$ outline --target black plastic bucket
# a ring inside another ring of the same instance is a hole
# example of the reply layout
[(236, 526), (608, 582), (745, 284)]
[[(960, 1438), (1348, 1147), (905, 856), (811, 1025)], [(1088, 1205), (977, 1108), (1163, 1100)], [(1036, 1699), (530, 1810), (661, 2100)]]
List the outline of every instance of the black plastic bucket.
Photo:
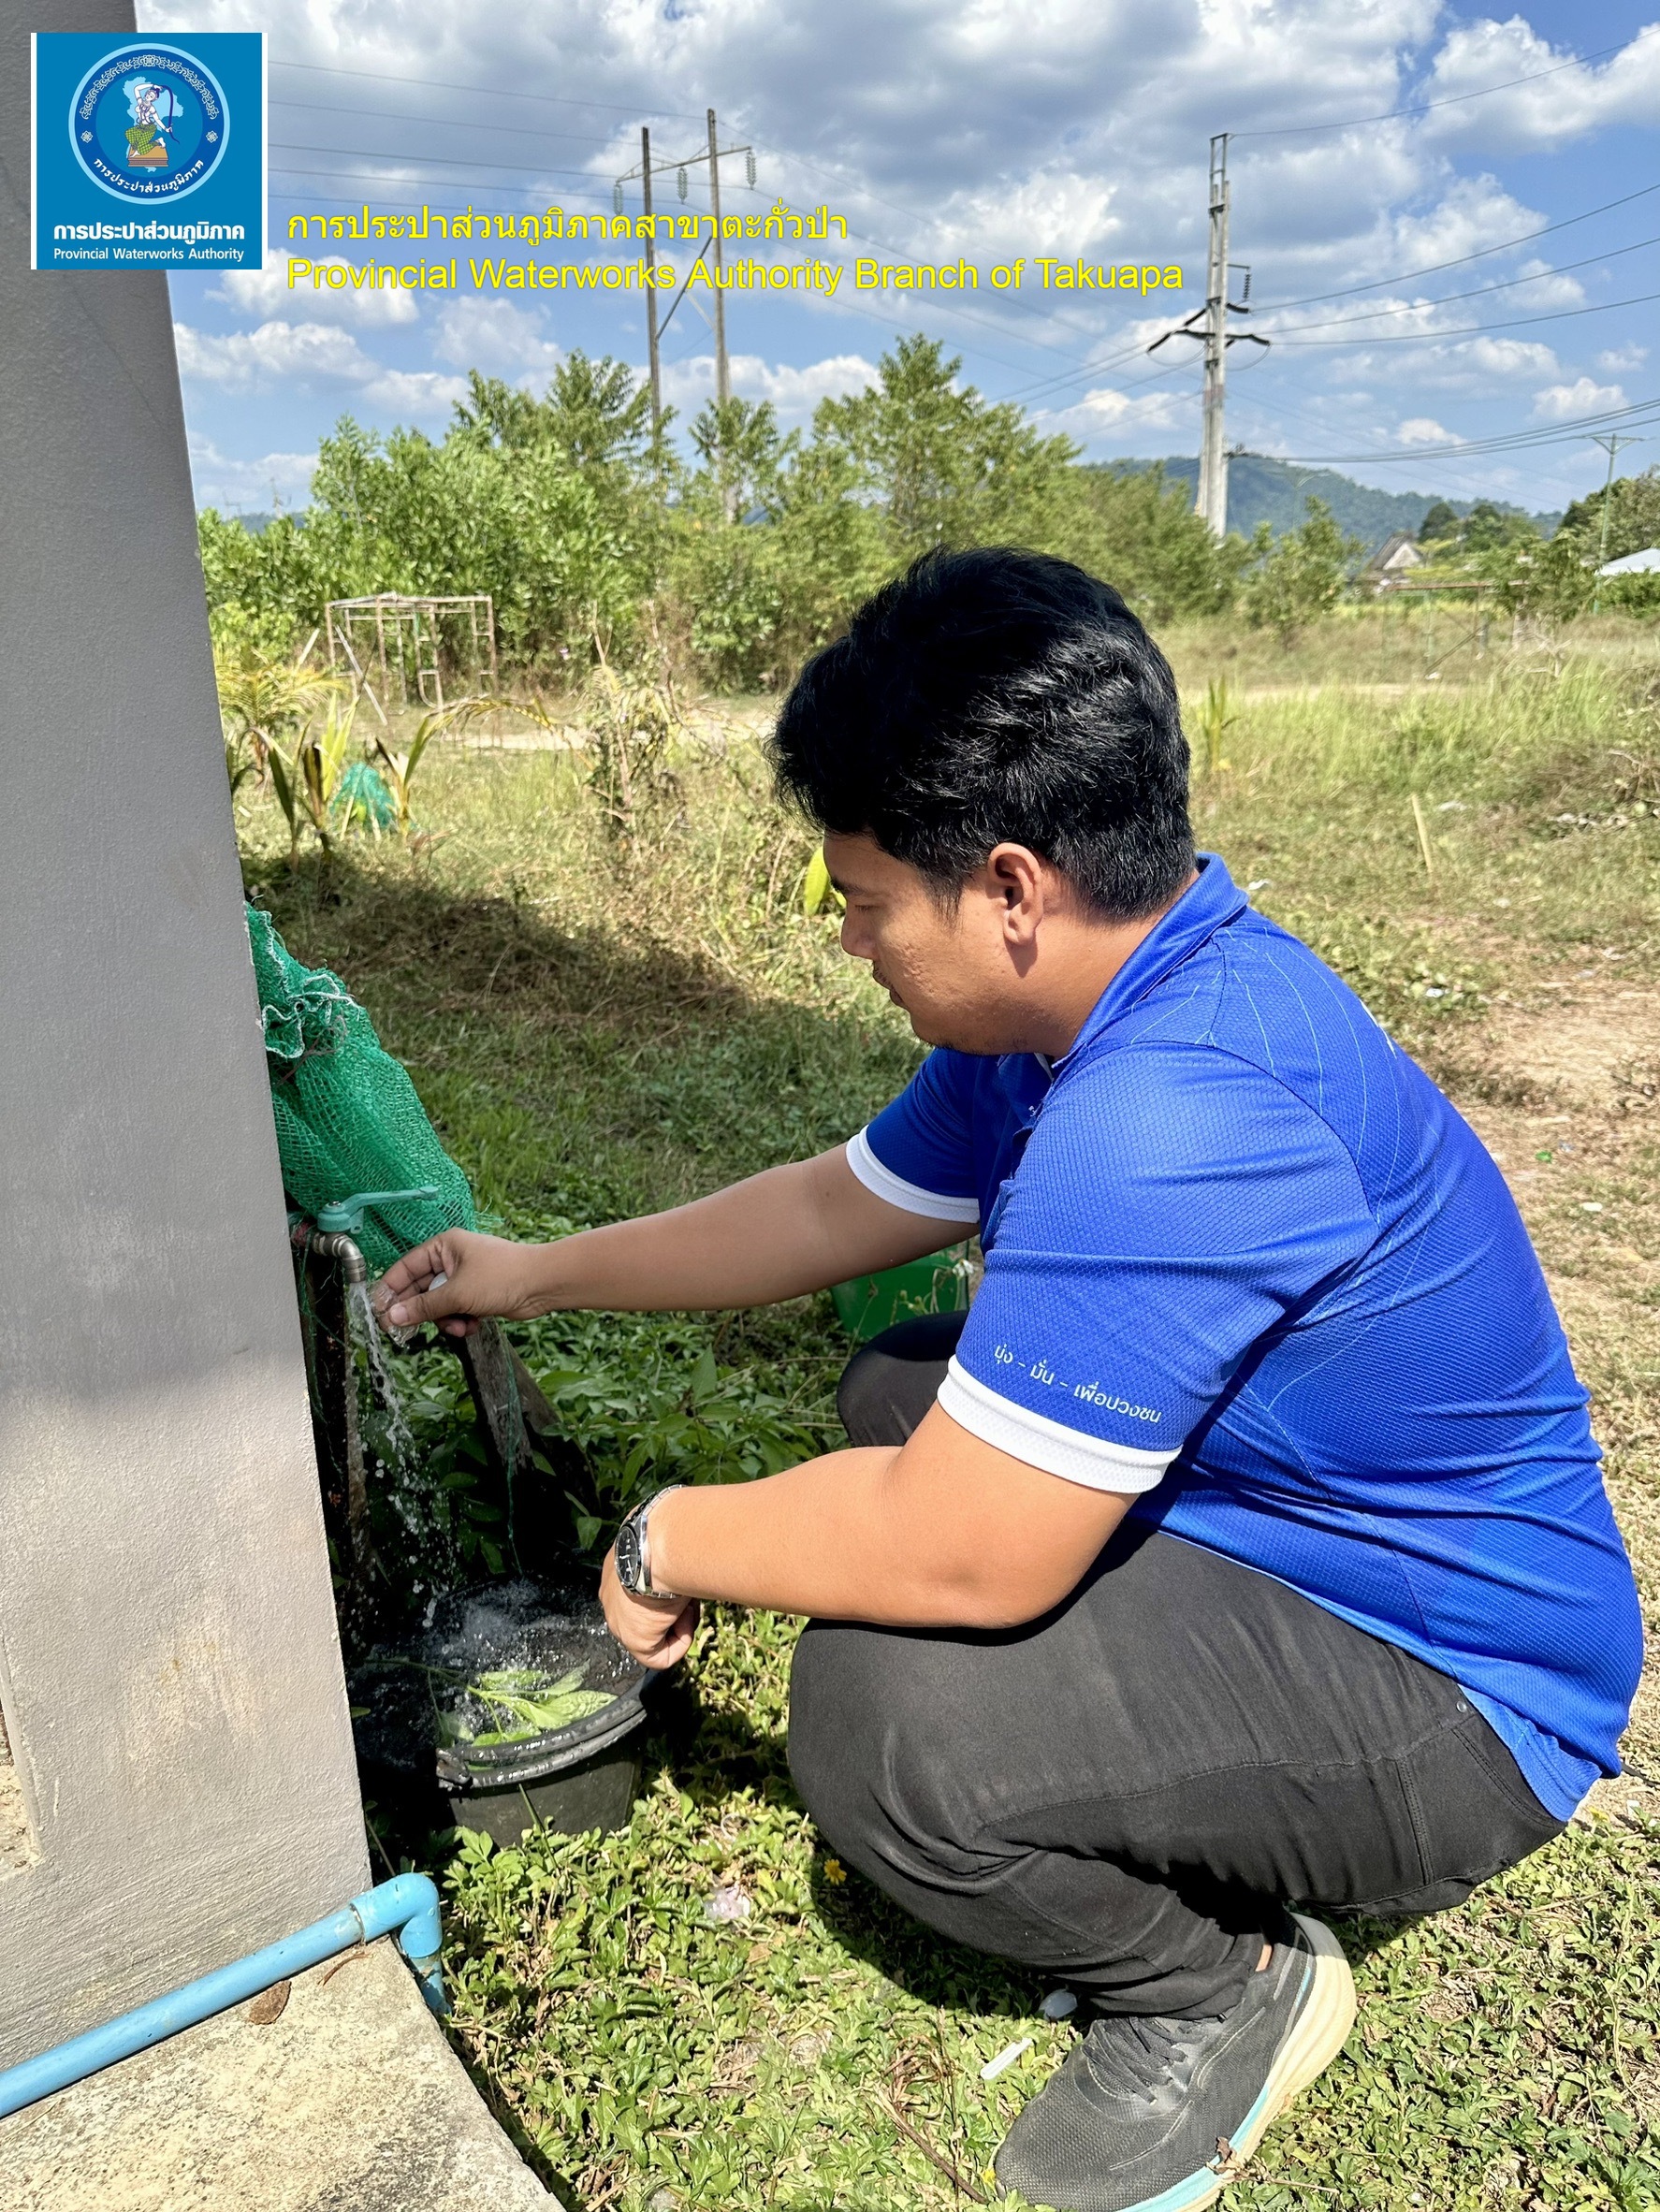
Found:
[[(348, 1683), (360, 1775), (366, 1795), (415, 1830), (452, 1825), (481, 1830), (508, 1844), (538, 1826), (561, 1835), (626, 1826), (638, 1789), (648, 1671), (616, 1644), (590, 1593), (524, 1579), (457, 1593), (435, 1601), (424, 1629), (375, 1651), (351, 1673)], [(559, 1728), (536, 1730), (517, 1724), (507, 1741), (476, 1741), (474, 1736), (503, 1733), (494, 1724), (511, 1718), (475, 1690), (480, 1680), (500, 1681), (504, 1673), (574, 1685), (606, 1701)]]

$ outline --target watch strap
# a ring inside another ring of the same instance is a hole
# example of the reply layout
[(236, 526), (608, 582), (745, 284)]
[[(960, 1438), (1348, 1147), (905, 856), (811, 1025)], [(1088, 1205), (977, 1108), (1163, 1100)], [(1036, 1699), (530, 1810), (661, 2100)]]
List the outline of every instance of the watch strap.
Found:
[(674, 1492), (687, 1487), (680, 1482), (665, 1486), (634, 1508), (626, 1519), (633, 1525), (638, 1545), (641, 1573), (635, 1594), (659, 1598), (672, 1598), (678, 1594), (654, 1584), (651, 1569), (648, 1531), (649, 1519), (658, 1503)]

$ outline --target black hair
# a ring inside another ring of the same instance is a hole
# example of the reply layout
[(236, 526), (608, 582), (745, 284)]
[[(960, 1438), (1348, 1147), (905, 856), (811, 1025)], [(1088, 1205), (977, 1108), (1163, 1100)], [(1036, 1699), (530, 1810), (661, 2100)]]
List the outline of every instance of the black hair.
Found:
[(1138, 919), (1158, 911), (1182, 888), (1195, 857), (1187, 808), (1188, 758), (1171, 667), (1117, 591), (1069, 561), (1009, 547), (928, 552), (859, 607), (847, 632), (807, 662), (780, 710), (771, 749), (779, 787), (824, 832), (871, 835), (884, 852), (916, 866), (938, 891), (955, 892), (1000, 840), (1022, 843), (1060, 869), (1088, 906), (1108, 919)]

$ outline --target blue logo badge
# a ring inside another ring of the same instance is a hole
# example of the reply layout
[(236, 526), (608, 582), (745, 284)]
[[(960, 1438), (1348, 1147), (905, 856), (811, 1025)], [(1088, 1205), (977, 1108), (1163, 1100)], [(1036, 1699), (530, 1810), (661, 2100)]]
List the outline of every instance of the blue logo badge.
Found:
[(152, 201), (181, 198), (199, 188), (225, 156), (232, 122), (225, 94), (215, 78), (200, 64), (170, 45), (151, 40), (110, 58), (87, 73), (73, 97), (68, 121), (71, 143), (78, 161), (95, 184), (116, 198)]
[(154, 37), (69, 33), (35, 35), (35, 253), (36, 268), (158, 267), (259, 268), (262, 264), (266, 199), (264, 41), (261, 34), (175, 34)]

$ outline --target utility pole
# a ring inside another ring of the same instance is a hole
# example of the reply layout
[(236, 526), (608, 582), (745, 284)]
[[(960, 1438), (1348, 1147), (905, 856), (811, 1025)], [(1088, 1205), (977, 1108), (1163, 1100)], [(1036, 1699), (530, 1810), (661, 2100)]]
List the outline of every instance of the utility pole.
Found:
[(1597, 578), (1594, 586), (1591, 611), (1594, 614), (1598, 611), (1602, 568), (1607, 560), (1611, 505), (1611, 489), (1615, 458), (1618, 451), (1624, 446), (1642, 441), (1635, 435), (1625, 436), (1616, 433), (1593, 433), (1593, 441), (1607, 449), (1609, 458), (1601, 521), (1600, 543), (1597, 568)]
[(1230, 191), (1227, 176), (1227, 151), (1230, 133), (1213, 135), (1210, 143), (1208, 207), (1209, 225), (1205, 305), (1182, 324), (1166, 332), (1146, 350), (1156, 352), (1170, 337), (1186, 336), (1201, 342), (1203, 348), (1202, 427), (1195, 508), (1219, 540), (1226, 534), (1229, 454), (1225, 440), (1225, 376), (1227, 350), (1233, 342), (1251, 342), (1266, 348), (1271, 342), (1249, 332), (1230, 333), (1229, 313), (1249, 314), (1250, 271), (1245, 268), (1242, 300), (1229, 302), (1229, 239)]
[(706, 112), (711, 209), (714, 226), (714, 333), (716, 349), (717, 403), (722, 410), (730, 398), (730, 381), (724, 321), (724, 294), (721, 286), (722, 255), (718, 140), (716, 112), (711, 106)]
[(641, 127), (643, 207), (648, 223), (645, 255), (647, 270), (647, 314), (653, 448), (660, 448), (662, 433), (662, 402), (658, 318), (655, 279), (655, 229), (652, 206), (650, 143), (648, 127)]
[[(644, 215), (652, 215), (652, 176), (676, 171), (678, 196), (683, 202), (688, 195), (687, 171), (706, 160), (709, 165), (713, 235), (699, 253), (693, 269), (713, 246), (714, 300), (710, 320), (716, 345), (716, 397), (722, 405), (731, 398), (730, 374), (725, 335), (724, 295), (721, 283), (723, 265), (721, 215), (719, 162), (722, 156), (746, 155), (748, 185), (755, 186), (756, 160), (752, 144), (719, 147), (715, 109), (708, 109), (706, 147), (682, 158), (652, 162), (648, 129), (641, 128), (642, 161), (638, 168), (614, 180), (614, 208), (619, 216), (623, 211), (623, 187), (636, 177), (642, 181)], [(662, 339), (692, 280), (689, 272), (665, 314), (659, 317), (654, 287), (647, 285), (647, 307), (654, 431), (660, 435), (662, 415), (660, 351)], [(646, 258), (648, 274), (656, 263), (654, 227), (647, 233)]]
[(1224, 410), (1227, 333), (1230, 192), (1226, 171), (1228, 133), (1211, 138), (1209, 182), (1209, 243), (1205, 319), (1203, 329), (1203, 374), (1202, 424), (1197, 502), (1198, 511), (1219, 540), (1226, 532), (1228, 461), (1224, 446)]

